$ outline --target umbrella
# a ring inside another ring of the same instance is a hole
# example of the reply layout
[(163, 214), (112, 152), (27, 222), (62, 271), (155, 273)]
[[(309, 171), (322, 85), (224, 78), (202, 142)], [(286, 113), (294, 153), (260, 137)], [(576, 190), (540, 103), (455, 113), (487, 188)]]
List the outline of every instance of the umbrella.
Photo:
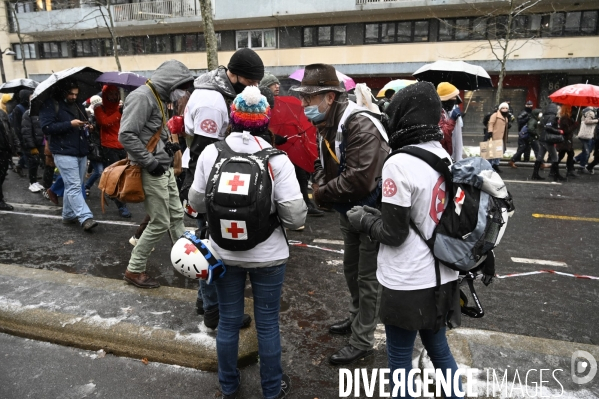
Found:
[[(352, 78), (336, 70), (336, 74), (339, 80), (344, 83), (345, 89), (348, 91), (354, 88), (355, 88), (356, 84)], [(303, 79), (304, 73), (304, 69), (298, 69), (290, 75), (289, 74), (289, 78), (302, 82), (300, 81)]]
[(112, 72), (106, 72), (99, 76), (95, 81), (102, 84), (108, 84), (117, 86), (129, 91), (132, 91), (145, 84), (147, 78), (138, 74), (131, 72), (121, 72), (116, 71)]
[(493, 87), (491, 79), (487, 72), (482, 67), (461, 61), (437, 61), (431, 64), (427, 64), (417, 70), (413, 75), (420, 81), (427, 81), (432, 83), (436, 86), (442, 82), (449, 82), (461, 90), (476, 90), (480, 88)]
[(54, 73), (48, 78), (39, 84), (36, 88), (31, 98), (32, 104), (31, 116), (36, 116), (43, 103), (52, 96), (53, 88), (56, 83), (65, 78), (70, 78), (76, 80), (79, 86), (79, 97), (78, 101), (81, 102), (81, 99), (86, 99), (97, 93), (98, 89), (95, 80), (103, 73), (95, 69), (88, 67), (74, 67)]
[(27, 89), (34, 90), (40, 83), (31, 79), (15, 79), (5, 83), (0, 86), (0, 93), (12, 93), (16, 94), (20, 92), (20, 90)]
[(566, 105), (583, 107), (588, 106), (595, 107), (599, 107), (599, 86), (595, 86), (590, 84), (574, 84), (562, 88), (548, 96), (553, 102)]
[(384, 97), (385, 93), (386, 90), (391, 89), (396, 91), (394, 92), (396, 92), (412, 84), (418, 82), (415, 80), (396, 79), (389, 82), (379, 91), (376, 97), (379, 98)]
[(314, 162), (318, 156), (316, 141), (316, 134), (317, 130), (306, 117), (300, 100), (291, 96), (277, 96), (275, 99), (275, 106), (272, 110), (271, 119), (269, 125), (269, 129), (275, 134), (282, 136), (287, 137), (287, 142), (277, 147), (286, 152), (293, 164), (305, 170), (310, 173), (314, 172)]

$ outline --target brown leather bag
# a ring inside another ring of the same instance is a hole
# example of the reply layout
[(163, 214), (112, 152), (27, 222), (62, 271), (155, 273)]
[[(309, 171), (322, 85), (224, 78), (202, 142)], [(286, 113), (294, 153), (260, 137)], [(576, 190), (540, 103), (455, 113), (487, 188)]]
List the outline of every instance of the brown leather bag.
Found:
[[(145, 198), (142, 181), (142, 166), (131, 164), (128, 158), (116, 162), (105, 168), (101, 176), (98, 188), (102, 191), (101, 200), (102, 213), (104, 210), (105, 199), (104, 194), (108, 195), (111, 198), (116, 199), (124, 203), (136, 203), (143, 202)], [(158, 142), (162, 128), (162, 125), (146, 145), (146, 149), (152, 154)]]

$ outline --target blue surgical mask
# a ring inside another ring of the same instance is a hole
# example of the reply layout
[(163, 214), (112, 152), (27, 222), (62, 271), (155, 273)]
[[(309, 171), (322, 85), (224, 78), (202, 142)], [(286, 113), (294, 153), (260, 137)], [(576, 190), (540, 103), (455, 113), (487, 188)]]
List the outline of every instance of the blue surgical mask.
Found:
[(323, 121), (325, 119), (326, 115), (326, 111), (322, 112), (319, 111), (319, 107), (321, 103), (325, 101), (324, 97), (320, 104), (316, 105), (311, 105), (304, 108), (305, 115), (306, 115), (308, 119), (315, 123), (319, 123)]

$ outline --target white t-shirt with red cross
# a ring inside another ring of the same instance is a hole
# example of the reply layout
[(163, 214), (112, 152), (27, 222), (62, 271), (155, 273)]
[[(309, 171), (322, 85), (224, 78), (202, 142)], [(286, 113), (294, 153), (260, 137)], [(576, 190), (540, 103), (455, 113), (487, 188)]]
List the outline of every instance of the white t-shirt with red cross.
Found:
[[(212, 246), (225, 262), (229, 261), (250, 262), (256, 263), (263, 262), (269, 262), (277, 260), (286, 260), (289, 256), (289, 249), (282, 228), (278, 226), (269, 238), (248, 251), (229, 251), (221, 248), (215, 242), (211, 241)], [(272, 203), (271, 214), (275, 212), (275, 204), (303, 198), (295, 172), (295, 168), (286, 155), (278, 155), (270, 157), (269, 161), (274, 177), (271, 197)], [(219, 152), (214, 145), (208, 145), (200, 155), (195, 172), (192, 188), (199, 193), (205, 193), (207, 182)], [(261, 138), (254, 137), (246, 133), (231, 133), (225, 140), (233, 151), (240, 153), (255, 153), (263, 148), (272, 147)], [(238, 175), (228, 179), (221, 178), (220, 182), (223, 187), (219, 186), (218, 190), (222, 192), (230, 192), (247, 193), (249, 186), (249, 179)], [(231, 220), (221, 220), (221, 226), (217, 226), (223, 235), (234, 239), (242, 237), (245, 232), (243, 222)], [(246, 140), (244, 140), (243, 134), (246, 134)]]
[[(422, 160), (407, 154), (400, 153), (392, 157), (385, 163), (382, 173), (383, 184), (382, 189), (382, 202), (404, 207), (411, 207), (410, 216), (420, 231), (428, 240), (431, 236), (445, 206), (445, 182), (443, 177)], [(378, 255), (377, 279), (385, 287), (395, 290), (415, 290), (433, 287), (436, 285), (436, 280), (433, 255), (425, 242), (414, 229), (410, 227), (407, 239), (399, 246), (388, 246), (381, 243)], [(448, 154), (437, 141), (415, 145), (425, 150), (429, 151), (442, 158), (449, 158)], [(459, 273), (440, 264), (441, 285), (456, 279)]]
[(191, 95), (184, 112), (185, 131), (187, 135), (198, 135), (216, 139), (223, 140), (229, 123), (229, 118), (226, 104), (222, 94), (215, 90), (201, 89), (196, 89)]

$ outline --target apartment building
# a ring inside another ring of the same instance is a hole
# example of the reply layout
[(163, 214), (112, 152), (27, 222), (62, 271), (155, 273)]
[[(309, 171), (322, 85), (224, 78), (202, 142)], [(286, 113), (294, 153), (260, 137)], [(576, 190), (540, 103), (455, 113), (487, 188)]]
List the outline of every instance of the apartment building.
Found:
[[(268, 70), (281, 78), (284, 90), (297, 83), (285, 78), (299, 67), (316, 62), (329, 63), (358, 82), (367, 83), (374, 91), (391, 79), (408, 78), (421, 65), (441, 59), (463, 60), (483, 66), (496, 81), (501, 66), (489, 45), (497, 38), (505, 37), (511, 0), (298, 0), (212, 0), (214, 24), (218, 39), (219, 62), (225, 66), (236, 48), (251, 47), (260, 54)], [(162, 0), (143, 2), (128, 0), (112, 0), (107, 8), (105, 0), (19, 0), (1, 5), (0, 24), (6, 27), (0, 35), (0, 49), (11, 48), (17, 55), (3, 57), (7, 79), (23, 77), (23, 57), (30, 77), (41, 80), (52, 72), (70, 67), (87, 65), (104, 71), (117, 70), (111, 36), (107, 27), (112, 25), (119, 44), (118, 54), (123, 70), (134, 71), (147, 76), (166, 59), (177, 58), (198, 75), (207, 68), (199, 0)], [(522, 12), (512, 14), (509, 38), (513, 46), (507, 58), (503, 98), (510, 101), (516, 113), (528, 98), (540, 106), (544, 105), (548, 94), (567, 84), (587, 82), (599, 85), (599, 2), (588, 0), (566, 1), (534, 0), (530, 1), (514, 0)], [(479, 125), (483, 115), (494, 106), (494, 89), (463, 94), (471, 101), (465, 120), (466, 125)], [(17, 30), (25, 44), (21, 50)]]

